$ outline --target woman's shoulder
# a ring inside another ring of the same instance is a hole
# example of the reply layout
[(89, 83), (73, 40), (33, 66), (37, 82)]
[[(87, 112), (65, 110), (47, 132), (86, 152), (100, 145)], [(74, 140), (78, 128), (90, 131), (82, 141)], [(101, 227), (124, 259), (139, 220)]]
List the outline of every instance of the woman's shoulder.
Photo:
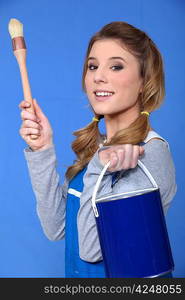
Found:
[(152, 130), (150, 130), (147, 135), (143, 142), (144, 142), (145, 145), (143, 146), (148, 149), (155, 147), (156, 148), (166, 147), (164, 148), (167, 148), (170, 152), (170, 147), (168, 141), (158, 133), (156, 131)]
[(168, 170), (171, 166), (172, 170), (174, 168), (173, 163), (173, 158), (168, 141), (163, 137), (156, 132), (152, 130), (148, 134), (144, 141), (145, 143), (143, 146), (145, 151), (141, 158), (141, 162), (142, 160), (144, 164), (145, 162), (147, 166), (159, 170), (156, 172), (158, 172), (163, 169), (164, 169), (165, 172), (167, 167)]

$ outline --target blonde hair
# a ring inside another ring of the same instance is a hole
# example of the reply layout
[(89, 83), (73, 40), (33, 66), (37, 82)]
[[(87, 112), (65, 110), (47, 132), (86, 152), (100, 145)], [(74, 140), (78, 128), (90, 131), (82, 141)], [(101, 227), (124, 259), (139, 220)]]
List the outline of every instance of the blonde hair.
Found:
[[(155, 44), (146, 33), (125, 22), (113, 22), (106, 25), (91, 38), (88, 46), (83, 69), (82, 84), (84, 91), (86, 91), (85, 84), (85, 78), (87, 70), (87, 60), (92, 47), (96, 41), (106, 39), (113, 39), (120, 40), (126, 47), (138, 60), (140, 68), (140, 74), (143, 80), (143, 86), (142, 93), (138, 95), (138, 99), (141, 111), (145, 110), (146, 111), (151, 112), (160, 107), (162, 103), (165, 94), (164, 79), (163, 63), (161, 55)], [(72, 143), (72, 148), (77, 157), (73, 165), (69, 166), (66, 173), (66, 177), (70, 180), (87, 165), (97, 150), (102, 135), (101, 134), (98, 127), (98, 122), (92, 121), (85, 127), (74, 132), (73, 134), (77, 137)], [(148, 116), (145, 114), (140, 114), (137, 119), (126, 128), (119, 131), (113, 136), (109, 142), (103, 145), (128, 144), (136, 145), (143, 141), (147, 135), (150, 129), (150, 124)], [(94, 117), (100, 119), (105, 116), (94, 114)]]

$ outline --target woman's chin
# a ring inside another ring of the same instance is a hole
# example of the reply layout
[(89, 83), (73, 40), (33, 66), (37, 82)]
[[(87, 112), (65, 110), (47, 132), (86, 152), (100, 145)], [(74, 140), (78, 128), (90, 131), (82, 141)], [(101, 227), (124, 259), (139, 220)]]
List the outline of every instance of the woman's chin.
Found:
[(107, 116), (113, 116), (117, 115), (117, 112), (114, 112), (106, 110), (94, 110), (95, 114), (99, 115), (103, 115), (104, 117)]
[(94, 112), (98, 115), (107, 115), (112, 114), (112, 111), (109, 109), (102, 108), (92, 107)]

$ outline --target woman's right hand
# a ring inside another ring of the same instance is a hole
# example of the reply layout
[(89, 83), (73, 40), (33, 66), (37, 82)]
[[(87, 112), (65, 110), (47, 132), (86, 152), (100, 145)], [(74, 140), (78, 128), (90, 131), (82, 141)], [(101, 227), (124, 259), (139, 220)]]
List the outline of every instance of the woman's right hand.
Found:
[[(31, 148), (33, 151), (42, 150), (46, 149), (53, 145), (53, 134), (51, 126), (47, 118), (42, 111), (35, 99), (33, 99), (33, 104), (35, 113), (31, 113), (26, 110), (30, 107), (30, 103), (27, 101), (23, 101), (19, 104), (19, 108), (22, 109), (21, 113), (21, 117), (23, 121), (20, 129), (19, 132), (21, 136), (25, 141)], [(32, 140), (31, 135), (36, 135), (38, 139), (33, 139)]]

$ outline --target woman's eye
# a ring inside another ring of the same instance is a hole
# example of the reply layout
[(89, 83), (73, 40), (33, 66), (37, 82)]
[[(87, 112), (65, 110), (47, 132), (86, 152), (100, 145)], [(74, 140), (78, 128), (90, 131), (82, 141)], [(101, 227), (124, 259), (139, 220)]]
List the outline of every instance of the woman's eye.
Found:
[[(112, 66), (111, 69), (117, 71), (121, 70), (122, 68), (123, 70), (123, 66), (121, 65), (114, 65), (116, 66)], [(91, 64), (89, 66), (88, 64), (88, 69), (91, 70), (95, 70), (99, 67), (98, 66)]]
[(90, 64), (88, 67), (89, 70), (93, 70), (97, 69), (97, 66)]
[(122, 68), (124, 67), (120, 65), (116, 65), (111, 67), (112, 69), (117, 71), (118, 70), (124, 69)]

